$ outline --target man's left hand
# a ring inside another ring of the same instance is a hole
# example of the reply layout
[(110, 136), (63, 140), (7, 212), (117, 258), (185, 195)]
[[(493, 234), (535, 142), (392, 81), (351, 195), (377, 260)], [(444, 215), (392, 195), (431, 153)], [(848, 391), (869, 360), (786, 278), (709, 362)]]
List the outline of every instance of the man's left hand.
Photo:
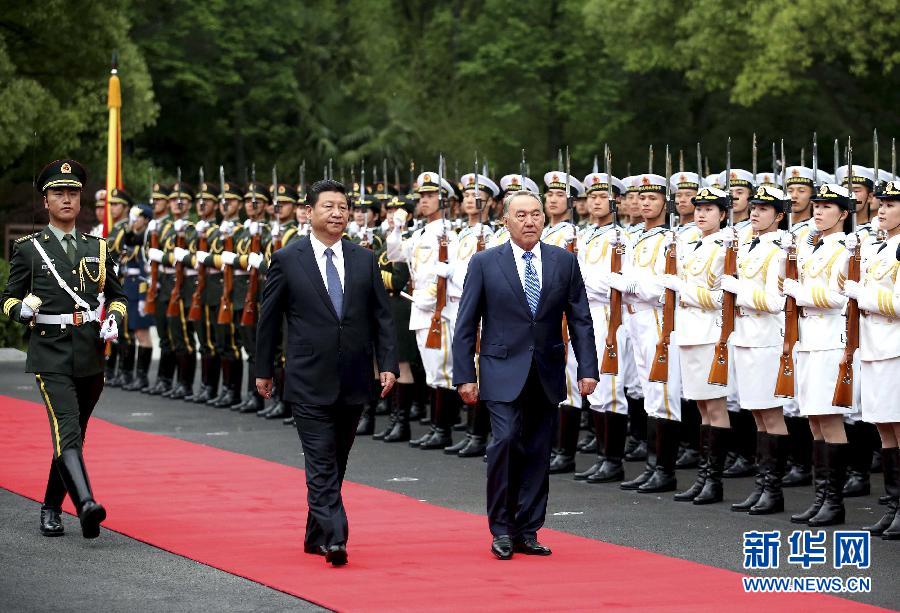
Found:
[(598, 382), (596, 379), (590, 378), (583, 378), (578, 381), (579, 391), (582, 396), (587, 396), (594, 392), (595, 389)]
[(380, 396), (381, 398), (385, 398), (390, 392), (394, 385), (396, 381), (396, 377), (394, 373), (389, 371), (385, 372), (380, 372), (380, 381), (382, 386), (382, 390)]
[(256, 378), (256, 384), (257, 392), (263, 397), (267, 399), (270, 398), (273, 390), (273, 378)]

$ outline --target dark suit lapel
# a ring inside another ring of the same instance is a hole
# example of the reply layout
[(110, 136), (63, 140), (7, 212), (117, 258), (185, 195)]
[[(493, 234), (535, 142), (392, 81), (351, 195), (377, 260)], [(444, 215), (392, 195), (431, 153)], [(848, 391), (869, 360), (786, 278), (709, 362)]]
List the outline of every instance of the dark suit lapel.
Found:
[(499, 260), (499, 266), (512, 290), (520, 299), (520, 303), (530, 316), (531, 311), (528, 305), (523, 286), (519, 276), (512, 248), (509, 242), (506, 242), (498, 249), (497, 256)]
[(542, 273), (541, 294), (537, 310), (539, 314), (545, 302), (545, 298), (549, 293), (556, 278), (556, 266), (557, 264), (554, 251), (548, 248), (542, 242), (541, 247)]
[(315, 259), (314, 252), (308, 237), (303, 237), (298, 246), (299, 257), (301, 266), (309, 278), (312, 285), (332, 315), (337, 319), (337, 315), (326, 288), (320, 271)]
[(341, 319), (345, 318), (348, 311), (348, 307), (349, 303), (352, 285), (352, 261), (354, 260), (356, 247), (352, 242), (341, 239), (344, 263), (344, 276), (343, 291), (342, 314)]

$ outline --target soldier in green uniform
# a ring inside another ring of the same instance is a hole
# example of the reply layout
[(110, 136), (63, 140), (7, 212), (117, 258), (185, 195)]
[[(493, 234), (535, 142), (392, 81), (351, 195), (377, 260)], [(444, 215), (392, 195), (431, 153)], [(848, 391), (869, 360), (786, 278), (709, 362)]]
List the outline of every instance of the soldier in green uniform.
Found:
[(4, 314), (13, 321), (28, 325), (26, 371), (34, 373), (49, 418), (53, 456), (40, 521), (40, 532), (47, 536), (62, 536), (61, 505), (67, 491), (78, 513), (84, 538), (96, 538), (107, 511), (94, 499), (82, 454), (82, 449), (87, 423), (104, 386), (104, 341), (115, 341), (123, 325), (126, 310), (125, 297), (103, 238), (78, 232), (75, 223), (81, 207), (80, 200), (87, 173), (77, 161), (68, 159), (51, 162), (41, 171), (36, 184), (49, 215), (49, 224), (43, 230), (17, 240), (12, 253), (9, 281), (0, 298)]
[[(121, 284), (125, 273), (122, 263), (125, 248), (124, 239), (128, 229), (128, 213), (133, 203), (131, 196), (124, 190), (114, 188), (108, 198), (109, 213), (112, 220), (112, 226), (107, 234), (108, 252), (108, 257), (113, 261), (117, 276)], [(107, 358), (106, 379), (106, 385), (110, 387), (124, 387), (132, 382), (135, 363), (135, 347), (134, 340), (126, 326), (120, 332), (120, 337), (117, 342), (111, 345), (111, 355)], [(115, 367), (118, 360), (118, 368)]]
[[(154, 216), (147, 228), (149, 246), (151, 235), (157, 233), (159, 248), (155, 251), (149, 247), (146, 251), (148, 260), (159, 264), (156, 285), (156, 299), (154, 311), (146, 314), (154, 316), (160, 354), (154, 386), (140, 390), (152, 395), (159, 395), (171, 391), (176, 367), (176, 361), (166, 315), (168, 300), (172, 287), (174, 270), (161, 265), (162, 253), (168, 244), (175, 241), (175, 234), (172, 225), (174, 220), (170, 213), (170, 206), (169, 196), (172, 191), (160, 184), (154, 184), (151, 196)], [(177, 206), (177, 198), (172, 201)]]

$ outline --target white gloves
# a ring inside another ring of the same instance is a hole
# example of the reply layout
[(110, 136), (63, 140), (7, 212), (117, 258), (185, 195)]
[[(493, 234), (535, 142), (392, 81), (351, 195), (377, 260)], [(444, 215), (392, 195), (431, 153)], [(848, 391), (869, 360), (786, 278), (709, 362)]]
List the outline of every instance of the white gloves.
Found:
[(850, 280), (845, 281), (842, 293), (845, 296), (851, 299), (858, 300), (863, 292), (862, 286), (857, 282)]
[(227, 236), (232, 234), (234, 230), (234, 221), (223, 221), (219, 227), (220, 231), (223, 235)]
[(730, 233), (727, 228), (722, 230), (721, 233), (722, 238), (724, 247), (729, 248), (736, 244), (739, 244), (739, 238), (737, 232), (737, 230), (732, 227)]
[(184, 219), (178, 219), (174, 221), (173, 226), (177, 234), (183, 232), (185, 227), (187, 223)]
[(111, 315), (106, 318), (101, 326), (100, 333), (100, 337), (105, 341), (110, 341), (118, 339), (118, 330), (116, 321), (114, 316)]
[(731, 275), (723, 275), (721, 279), (721, 286), (720, 284), (722, 290), (735, 295), (739, 293), (741, 288), (741, 284), (740, 280), (735, 277)]
[(162, 262), (164, 253), (162, 250), (155, 248), (150, 248), (148, 251), (148, 259), (153, 262), (160, 263)]
[(446, 278), (450, 273), (451, 269), (450, 264), (446, 262), (441, 262), (439, 261), (434, 264), (434, 268), (435, 274), (439, 277)]
[(782, 293), (786, 296), (792, 297), (796, 299), (802, 292), (802, 285), (796, 280), (787, 278), (783, 280)]
[(209, 253), (205, 251), (202, 251), (198, 250), (195, 255), (196, 255), (196, 259), (198, 264), (205, 263), (208, 257), (209, 257)]
[(253, 236), (259, 234), (260, 226), (259, 222), (253, 221), (248, 221), (246, 226), (250, 235)]
[(233, 265), (236, 260), (238, 256), (234, 252), (226, 251), (222, 251), (221, 257), (223, 265)]
[(636, 293), (636, 284), (631, 278), (619, 273), (609, 273), (607, 279), (608, 285), (612, 288), (625, 293)]
[(140, 300), (138, 304), (138, 308), (139, 312), (142, 316), (146, 316), (147, 315), (146, 308), (146, 301), (144, 300)]
[(35, 315), (35, 311), (29, 306), (23, 302), (20, 308), (20, 312), (19, 316), (21, 321), (27, 321), (31, 319)]
[(879, 296), (879, 291), (877, 288), (867, 289), (857, 282), (846, 280), (842, 294), (851, 299), (855, 299), (860, 310), (871, 313), (878, 314), (883, 314), (892, 307), (896, 308), (896, 297), (891, 297), (886, 301), (890, 304), (883, 304), (884, 298)]
[(258, 253), (250, 253), (248, 257), (248, 270), (251, 268), (259, 269), (260, 266), (264, 259), (263, 255)]
[(854, 252), (859, 243), (858, 236), (854, 233), (850, 233), (845, 237), (844, 244), (846, 248), (849, 252)]
[(156, 231), (158, 224), (157, 219), (153, 219), (148, 222), (147, 229), (147, 231), (152, 233), (152, 232)]
[(176, 261), (183, 262), (186, 257), (190, 256), (190, 251), (186, 249), (179, 247), (174, 247), (174, 257)]
[(683, 284), (682, 280), (678, 276), (666, 274), (661, 277), (660, 282), (666, 289), (681, 293), (683, 290)]
[(207, 231), (209, 227), (209, 223), (204, 220), (199, 220), (195, 226), (197, 233), (201, 234)]

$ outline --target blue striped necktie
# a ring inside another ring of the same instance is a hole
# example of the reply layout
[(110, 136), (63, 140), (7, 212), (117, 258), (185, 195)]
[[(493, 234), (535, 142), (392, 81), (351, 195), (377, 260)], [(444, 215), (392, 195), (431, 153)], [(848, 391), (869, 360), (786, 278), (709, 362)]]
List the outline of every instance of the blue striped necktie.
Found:
[(339, 274), (333, 260), (334, 253), (331, 248), (327, 248), (324, 253), (326, 256), (326, 268), (327, 290), (338, 318), (341, 318), (342, 314), (343, 290), (341, 283)]
[(535, 316), (539, 302), (541, 289), (537, 273), (532, 261), (534, 257), (534, 253), (530, 251), (522, 253), (526, 263), (524, 273), (524, 288), (527, 301), (533, 317)]

